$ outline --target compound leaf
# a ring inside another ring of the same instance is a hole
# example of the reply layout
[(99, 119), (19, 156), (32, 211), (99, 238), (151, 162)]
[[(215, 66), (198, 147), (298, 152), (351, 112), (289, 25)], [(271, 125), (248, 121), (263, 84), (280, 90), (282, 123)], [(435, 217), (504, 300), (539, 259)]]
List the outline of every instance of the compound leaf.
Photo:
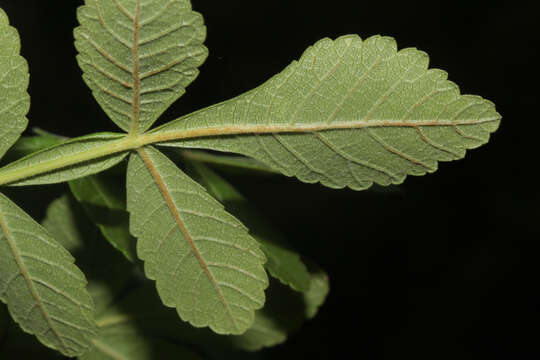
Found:
[(156, 280), (159, 294), (164, 304), (176, 308), (181, 318), (198, 327), (208, 326), (216, 332), (223, 334), (241, 334), (253, 323), (254, 311), (264, 305), (264, 290), (269, 284), (263, 267), (265, 257), (255, 240), (249, 236), (246, 228), (232, 216), (223, 210), (223, 206), (180, 170), (163, 154), (151, 147), (141, 149), (130, 157), (127, 178), (127, 201), (130, 214), (130, 231), (138, 238), (137, 247), (138, 256), (145, 261), (145, 271), (148, 278)]
[(94, 309), (92, 300), (85, 288), (86, 280), (82, 272), (75, 266), (73, 257), (58, 243), (50, 236), (48, 232), (2, 194), (0, 194), (0, 273), (0, 299), (7, 304), (10, 314), (23, 330), (36, 336), (44, 344), (68, 356), (80, 355), (85, 352), (90, 345), (91, 338), (96, 335), (96, 328), (93, 317)]
[(20, 54), (20, 40), (17, 30), (9, 25), (9, 21), (7, 16), (4, 11), (0, 8), (0, 159), (18, 138), (27, 125), (28, 121), (26, 117), (30, 106), (30, 98), (27, 92), (29, 81), (29, 75), (27, 62)]
[(198, 68), (207, 57), (207, 48), (202, 45), (206, 36), (206, 29), (201, 15), (191, 10), (190, 0), (156, 0), (152, 1), (132, 0), (86, 0), (84, 5), (78, 9), (78, 19), (81, 25), (75, 30), (76, 47), (79, 52), (77, 59), (84, 73), (83, 78), (92, 91), (96, 99), (108, 116), (123, 130), (135, 133), (141, 133), (148, 129), (164, 110), (184, 93), (186, 88), (198, 75)]
[(265, 222), (263, 218), (235, 188), (221, 177), (203, 164), (195, 162), (192, 162), (188, 168), (190, 170), (189, 174), (208, 190), (209, 193), (223, 204), (227, 210), (240, 219), (250, 230), (250, 232), (260, 244), (261, 250), (265, 253), (267, 260), (265, 267), (271, 275), (278, 279), (283, 283), (290, 286), (294, 289), (300, 291), (308, 291), (310, 287), (310, 277), (307, 268), (301, 260), (299, 255), (285, 246), (283, 238), (273, 227)]
[(490, 133), (496, 130), (501, 118), (495, 110), (494, 104), (477, 96), (460, 95), (458, 87), (448, 80), (446, 72), (436, 69), (428, 69), (428, 55), (413, 48), (397, 51), (396, 44), (392, 38), (376, 36), (363, 40), (352, 34), (335, 40), (323, 39), (308, 49), (299, 60), (294, 62), (282, 72), (259, 87), (238, 97), (183, 117), (154, 130), (155, 136), (163, 141), (162, 145), (209, 149), (243, 154), (257, 159), (288, 176), (294, 176), (307, 183), (319, 182), (333, 188), (349, 187), (358, 190), (368, 188), (373, 182), (383, 185), (402, 183), (407, 174), (420, 175), (437, 170), (437, 161), (448, 161), (462, 158), (467, 150), (487, 143)]
[[(33, 185), (57, 183), (84, 177), (107, 169), (117, 164), (127, 156), (127, 151), (114, 152), (113, 147), (114, 141), (123, 138), (125, 134), (109, 133), (97, 133), (72, 139), (55, 146), (31, 154), (0, 169), (0, 175), (4, 175), (2, 180), (11, 185)], [(26, 175), (23, 180), (9, 181), (8, 173), (18, 175), (22, 173)], [(102, 152), (102, 157), (87, 161), (82, 160), (86, 154), (94, 154)], [(27, 169), (34, 171), (38, 174), (34, 176), (30, 173), (26, 174)], [(52, 171), (46, 171), (49, 167)]]

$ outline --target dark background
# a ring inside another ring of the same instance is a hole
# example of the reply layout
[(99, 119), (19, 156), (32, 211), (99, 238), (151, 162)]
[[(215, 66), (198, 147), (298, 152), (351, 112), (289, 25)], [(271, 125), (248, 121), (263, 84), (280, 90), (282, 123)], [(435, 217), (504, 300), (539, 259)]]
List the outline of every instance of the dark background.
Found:
[[(294, 247), (318, 262), (330, 275), (332, 291), (320, 314), (285, 344), (265, 351), (265, 358), (360, 359), (400, 359), (406, 356), (421, 359), (539, 359), (540, 300), (537, 223), (539, 218), (537, 162), (538, 118), (533, 109), (538, 105), (538, 93), (534, 86), (538, 58), (532, 55), (538, 46), (539, 13), (532, 2), (456, 1), (447, 2), (389, 1), (256, 1), (240, 0), (214, 1), (192, 0), (194, 8), (205, 15), (210, 55), (198, 78), (183, 97), (160, 119), (160, 123), (234, 96), (259, 85), (299, 56), (305, 48), (321, 38), (356, 33), (364, 38), (377, 33), (396, 37), (399, 48), (416, 47), (429, 53), (432, 67), (445, 69), (462, 90), (494, 101), (504, 120), (488, 145), (469, 152), (464, 160), (440, 164), (440, 170), (428, 176), (408, 178), (404, 184), (388, 192), (332, 190), (282, 177), (227, 176), (288, 238)], [(32, 125), (72, 137), (102, 130), (118, 131), (99, 108), (83, 82), (75, 58), (71, 29), (76, 26), (75, 9), (83, 1), (0, 0), (0, 4), (22, 35), (23, 54), (30, 64), (32, 107), (29, 116)], [(58, 189), (51, 186), (50, 198)]]

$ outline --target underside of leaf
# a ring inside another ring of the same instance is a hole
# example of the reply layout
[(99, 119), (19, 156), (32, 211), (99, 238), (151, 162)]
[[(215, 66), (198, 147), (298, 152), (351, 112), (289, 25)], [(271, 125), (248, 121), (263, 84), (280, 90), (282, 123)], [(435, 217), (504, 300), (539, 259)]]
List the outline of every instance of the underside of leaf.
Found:
[(22, 329), (36, 336), (44, 344), (59, 351), (68, 356), (81, 355), (90, 345), (90, 341), (96, 334), (96, 328), (93, 317), (93, 302), (85, 288), (86, 280), (83, 274), (73, 263), (73, 257), (61, 246), (39, 225), (8, 199), (0, 193), (0, 299), (8, 305), (9, 312)]
[[(1, 168), (0, 172), (13, 174), (21, 180), (15, 181), (5, 181), (11, 185), (19, 186), (58, 183), (83, 177), (100, 172), (116, 165), (128, 155), (127, 151), (116, 152), (112, 150), (114, 141), (123, 138), (125, 134), (111, 133), (97, 133), (72, 139), (55, 146), (33, 153)], [(92, 160), (82, 160), (88, 154), (92, 154)], [(36, 171), (36, 175), (24, 172), (28, 169)], [(94, 155), (99, 153), (101, 156)], [(47, 171), (48, 167), (52, 170)]]
[(27, 125), (28, 120), (26, 118), (30, 105), (30, 98), (27, 92), (29, 81), (28, 65), (25, 59), (19, 55), (20, 51), (20, 40), (16, 29), (10, 26), (7, 16), (0, 7), (0, 159), (18, 138)]
[(84, 5), (78, 9), (78, 18), (81, 25), (75, 31), (76, 47), (79, 52), (77, 59), (84, 73), (83, 78), (92, 91), (96, 99), (108, 116), (122, 129), (134, 133), (141, 133), (148, 129), (164, 110), (184, 93), (186, 88), (198, 75), (198, 68), (205, 60), (208, 52), (203, 43), (206, 36), (206, 29), (201, 15), (191, 10), (190, 0), (156, 0), (152, 1), (132, 0), (86, 0)]
[(323, 39), (308, 49), (301, 58), (261, 86), (239, 97), (180, 118), (153, 131), (163, 141), (162, 145), (207, 149), (237, 153), (252, 157), (285, 174), (309, 183), (319, 182), (333, 188), (349, 187), (358, 190), (368, 188), (373, 182), (383, 185), (402, 183), (407, 174), (420, 175), (437, 170), (437, 161), (448, 161), (462, 158), (467, 150), (487, 143), (490, 133), (496, 130), (501, 118), (492, 103), (477, 96), (460, 95), (458, 87), (448, 80), (446, 72), (436, 69), (428, 69), (428, 55), (411, 47), (398, 51), (393, 38), (376, 36), (363, 40), (355, 35), (347, 35), (334, 40)]
[(137, 247), (138, 256), (145, 262), (145, 271), (148, 278), (156, 280), (159, 294), (164, 304), (176, 308), (181, 318), (198, 327), (208, 326), (218, 333), (227, 334), (238, 334), (244, 332), (253, 322), (255, 309), (261, 308), (264, 303), (264, 290), (269, 284), (263, 266), (265, 258), (258, 245), (239, 221), (223, 210), (223, 206), (213, 198), (199, 185), (188, 177), (160, 152), (150, 147), (145, 147), (132, 155), (129, 162), (127, 180), (128, 210), (130, 214), (130, 230), (138, 238)]

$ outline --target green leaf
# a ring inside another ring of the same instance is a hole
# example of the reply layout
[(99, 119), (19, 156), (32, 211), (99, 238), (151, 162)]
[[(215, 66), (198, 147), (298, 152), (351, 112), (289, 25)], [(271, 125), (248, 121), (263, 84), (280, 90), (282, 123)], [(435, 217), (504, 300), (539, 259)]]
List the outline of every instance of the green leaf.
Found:
[(217, 154), (213, 154), (206, 151), (181, 150), (179, 153), (182, 158), (191, 161), (201, 162), (212, 166), (227, 169), (238, 169), (251, 170), (255, 172), (270, 173), (274, 174), (278, 172), (258, 161), (254, 159), (242, 156)]
[(319, 182), (333, 188), (349, 187), (358, 190), (368, 188), (373, 182), (383, 185), (402, 183), (407, 174), (420, 175), (437, 170), (437, 161), (447, 161), (463, 158), (467, 149), (475, 148), (487, 142), (490, 133), (496, 130), (501, 118), (492, 103), (477, 96), (460, 95), (458, 87), (448, 80), (445, 71), (428, 68), (428, 55), (413, 48), (397, 51), (393, 38), (375, 36), (364, 41), (355, 35), (347, 35), (334, 40), (324, 39), (307, 49), (299, 61), (294, 62), (282, 72), (259, 87), (234, 99), (210, 107), (181, 118), (154, 130), (153, 134), (167, 145), (189, 148), (201, 148), (238, 153), (252, 157), (285, 174), (309, 183)]
[[(145, 357), (143, 359), (154, 359), (163, 357), (149, 357), (148, 351), (160, 351), (160, 345), (165, 349), (171, 348), (171, 355), (177, 354), (177, 358), (182, 359), (177, 353), (181, 348), (176, 348), (172, 345), (189, 344), (189, 348), (195, 348), (194, 344), (209, 347), (220, 344), (215, 340), (226, 339), (227, 337), (217, 335), (206, 328), (195, 328), (186, 323), (179, 320), (175, 315), (173, 310), (163, 306), (156, 292), (154, 284), (148, 281), (143, 285), (129, 292), (97, 317), (97, 321), (100, 331), (100, 336), (95, 343), (94, 349), (86, 355), (92, 358), (107, 351), (111, 353), (126, 354), (131, 343), (136, 339)], [(131, 359), (131, 356), (126, 356), (125, 359)], [(162, 339), (158, 344), (157, 339)], [(117, 338), (113, 342), (111, 338)]]
[[(33, 185), (57, 183), (87, 176), (107, 169), (117, 164), (127, 156), (127, 151), (119, 152), (114, 152), (114, 142), (124, 137), (126, 135), (113, 133), (96, 133), (67, 141), (53, 147), (29, 155), (0, 169), (0, 177), (4, 176), (3, 180), (10, 185)], [(16, 178), (26, 177), (22, 180), (10, 181), (8, 174)], [(93, 157), (93, 160), (83, 161), (87, 156)], [(95, 154), (101, 154), (100, 158)]]
[(191, 10), (190, 0), (157, 0), (144, 2), (140, 0), (86, 0), (84, 5), (78, 9), (78, 19), (81, 25), (75, 31), (75, 45), (79, 53), (77, 59), (84, 73), (83, 78), (92, 91), (95, 98), (110, 118), (122, 129), (134, 133), (141, 133), (148, 129), (161, 114), (177, 99), (184, 93), (186, 88), (198, 75), (198, 68), (206, 59), (208, 52), (203, 43), (206, 36), (206, 29), (201, 15)]
[(95, 225), (88, 219), (82, 206), (71, 196), (64, 195), (52, 202), (47, 210), (43, 225), (58, 242), (74, 255), (77, 264), (84, 272), (88, 280), (88, 290), (94, 301), (97, 316), (107, 308), (125, 287), (128, 281), (133, 275), (132, 266), (114, 249), (108, 243), (100, 234)]
[(40, 136), (51, 138), (55, 139), (59, 141), (64, 141), (69, 139), (70, 138), (62, 135), (61, 135), (42, 129), (38, 127), (32, 127), (31, 129), (34, 134)]
[(101, 330), (99, 338), (93, 340), (94, 346), (90, 351), (79, 358), (81, 360), (116, 360), (120, 359), (139, 360), (153, 360), (157, 359), (170, 360), (200, 360), (201, 358), (198, 354), (191, 350), (187, 347), (153, 336), (147, 333), (142, 333), (132, 328), (129, 323), (116, 326), (108, 327)]
[(131, 232), (138, 238), (137, 248), (138, 256), (145, 261), (145, 270), (148, 278), (156, 280), (159, 294), (164, 304), (176, 308), (181, 318), (198, 327), (208, 326), (216, 332), (222, 334), (238, 334), (243, 332), (253, 323), (254, 311), (264, 305), (264, 289), (269, 285), (263, 266), (265, 258), (256, 241), (248, 235), (247, 229), (236, 219), (223, 210), (223, 206), (209, 195), (203, 188), (188, 177), (158, 150), (149, 147), (140, 149), (130, 157), (127, 179), (127, 198)]
[(324, 302), (329, 291), (329, 284), (328, 277), (324, 271), (310, 262), (309, 266), (311, 286), (307, 292), (300, 293), (291, 291), (290, 289), (276, 283), (271, 283), (267, 294), (268, 300), (264, 308), (257, 312), (254, 324), (244, 335), (231, 337), (232, 344), (236, 347), (250, 351), (257, 351), (264, 347), (274, 346), (283, 343), (290, 334), (298, 330), (306, 319), (312, 319), (317, 313), (319, 308)]
[(0, 8), (0, 159), (19, 137), (27, 125), (28, 121), (26, 117), (30, 106), (30, 98), (27, 92), (29, 81), (29, 75), (27, 62), (20, 54), (20, 40), (17, 30), (9, 25), (9, 21), (7, 16), (4, 11)]
[[(167, 353), (171, 357), (182, 358), (191, 354), (187, 350), (168, 341), (163, 340), (151, 334), (141, 332), (137, 323), (128, 321), (129, 317), (123, 309), (113, 306), (121, 294), (126, 293), (126, 286), (133, 275), (130, 264), (99, 235), (99, 230), (86, 218), (83, 207), (71, 196), (65, 195), (52, 202), (48, 209), (43, 225), (68, 249), (75, 254), (77, 262), (87, 275), (89, 292), (94, 300), (96, 308), (96, 316), (99, 327), (99, 335), (92, 340), (92, 348), (78, 359), (84, 360), (93, 359), (141, 359), (170, 358), (165, 356)], [(158, 310), (164, 309), (160, 303)]]
[(310, 277), (307, 269), (300, 259), (299, 255), (286, 247), (282, 236), (268, 224), (262, 219), (264, 219), (235, 188), (206, 166), (200, 163), (192, 162), (188, 168), (190, 173), (187, 173), (204, 186), (209, 193), (224, 205), (227, 211), (236, 216), (249, 228), (252, 235), (260, 244), (261, 248), (267, 257), (267, 261), (264, 266), (271, 274), (285, 284), (290, 286), (294, 289), (300, 291), (307, 291), (310, 287)]
[(300, 293), (293, 291), (279, 283), (271, 282), (267, 295), (268, 299), (264, 308), (258, 311), (253, 326), (240, 336), (232, 336), (228, 339), (231, 346), (240, 349), (250, 351), (257, 351), (265, 347), (271, 347), (282, 343), (286, 341), (288, 335), (298, 330), (302, 325), (305, 319), (304, 314), (306, 306)]
[(41, 360), (58, 359), (62, 356), (56, 351), (45, 347), (33, 336), (23, 332), (17, 324), (13, 322), (8, 313), (7, 308), (1, 301), (0, 304), (0, 359), (37, 359)]
[(320, 307), (324, 302), (330, 290), (329, 279), (327, 274), (318, 266), (309, 261), (308, 265), (311, 278), (311, 285), (309, 291), (303, 293), (304, 303), (306, 304), (305, 315), (307, 319), (311, 319), (315, 317)]
[[(320, 304), (324, 297), (309, 297), (304, 293), (300, 293), (276, 281), (270, 281), (270, 286), (266, 289), (267, 300), (263, 308), (256, 311), (253, 325), (244, 334), (226, 336), (218, 335), (212, 332), (207, 328), (195, 328), (186, 323), (176, 320), (171, 310), (162, 306), (154, 289), (147, 285), (141, 287), (129, 293), (99, 316), (97, 321), (102, 332), (111, 327), (123, 326), (127, 328), (136, 329), (142, 333), (166, 339), (170, 339), (178, 343), (194, 345), (213, 350), (217, 353), (222, 354), (232, 350), (242, 350), (253, 351), (283, 343), (291, 333), (299, 329), (307, 318), (306, 314), (312, 309)], [(319, 273), (311, 273), (312, 281), (318, 281)]]
[(7, 307), (0, 303), (0, 344), (2, 344), (4, 339), (7, 335), (9, 323), (9, 316), (7, 311)]
[(83, 274), (73, 263), (74, 259), (67, 251), (50, 236), (48, 232), (2, 194), (0, 194), (0, 270), (0, 299), (7, 304), (10, 314), (23, 330), (36, 336), (44, 344), (59, 351), (68, 356), (80, 355), (89, 347), (91, 338), (97, 333), (93, 317), (94, 310), (92, 300), (85, 288), (86, 280)]
[(99, 228), (107, 240), (129, 260), (133, 262), (137, 259), (135, 247), (136, 243), (135, 239), (129, 232), (129, 214), (127, 213), (124, 193), (117, 190), (123, 186), (114, 175), (103, 172), (101, 173), (70, 181), (69, 186), (73, 194), (82, 205), (92, 220)]
[(2, 160), (5, 161), (12, 161), (16, 160), (33, 153), (57, 145), (63, 141), (52, 137), (46, 136), (21, 136), (15, 143), (6, 153)]

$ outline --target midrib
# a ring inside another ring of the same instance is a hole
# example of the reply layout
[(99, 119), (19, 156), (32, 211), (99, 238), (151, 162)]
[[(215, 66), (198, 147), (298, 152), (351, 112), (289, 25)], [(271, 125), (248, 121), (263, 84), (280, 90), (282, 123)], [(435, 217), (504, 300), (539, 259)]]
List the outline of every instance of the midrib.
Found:
[(132, 73), (133, 79), (133, 84), (132, 117), (132, 121), (130, 130), (130, 134), (133, 135), (137, 134), (139, 126), (140, 106), (140, 89), (139, 58), (139, 48), (140, 18), (140, 0), (136, 0), (136, 8), (135, 15), (133, 19), (133, 45), (132, 49), (133, 67)]
[[(132, 134), (96, 148), (67, 156), (63, 158), (46, 161), (27, 167), (11, 169), (0, 169), (0, 185), (6, 184), (80, 163), (136, 149), (149, 144), (162, 143), (178, 140), (187, 140), (196, 138), (213, 137), (231, 135), (267, 134), (276, 133), (305, 133), (346, 129), (378, 128), (385, 127), (409, 127), (416, 128), (437, 126), (448, 127), (454, 127), (464, 125), (477, 125), (500, 120), (499, 116), (479, 120), (447, 121), (439, 120), (404, 121), (388, 120), (361, 120), (328, 124), (260, 125), (215, 125), (211, 127), (173, 130), (168, 130), (163, 126), (145, 134)], [(182, 121), (187, 121), (187, 118), (181, 118)]]
[(143, 148), (136, 150), (150, 173), (165, 201), (178, 227), (181, 231), (192, 253), (195, 257), (214, 288), (230, 319), (235, 328), (238, 330), (238, 325), (226, 300), (216, 280), (195, 244), (193, 239), (186, 227), (174, 202), (168, 189), (159, 172), (155, 167), (154, 164), (145, 150)]

